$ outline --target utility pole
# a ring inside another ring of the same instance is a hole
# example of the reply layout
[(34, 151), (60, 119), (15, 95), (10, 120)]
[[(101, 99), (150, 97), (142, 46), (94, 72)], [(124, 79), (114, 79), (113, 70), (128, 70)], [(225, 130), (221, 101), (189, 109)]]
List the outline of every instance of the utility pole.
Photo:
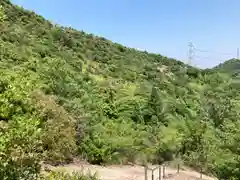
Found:
[(189, 52), (188, 56), (189, 54), (188, 59), (188, 65), (191, 66), (193, 61), (194, 53), (194, 46), (192, 42), (189, 42), (189, 46), (188, 44), (189, 48)]
[(237, 59), (239, 59), (239, 48), (237, 48)]

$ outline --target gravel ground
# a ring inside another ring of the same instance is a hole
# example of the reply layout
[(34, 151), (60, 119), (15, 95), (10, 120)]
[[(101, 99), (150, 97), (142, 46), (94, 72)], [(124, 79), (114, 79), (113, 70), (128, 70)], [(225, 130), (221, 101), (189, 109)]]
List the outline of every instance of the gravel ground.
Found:
[[(71, 172), (74, 171), (82, 171), (85, 173), (89, 172), (94, 173), (96, 172), (98, 176), (101, 180), (145, 180), (144, 175), (144, 168), (145, 167), (136, 165), (134, 166), (128, 166), (126, 165), (122, 166), (118, 165), (110, 166), (105, 166), (91, 165), (84, 163), (77, 163), (73, 164), (68, 165), (51, 168), (52, 169)], [(175, 169), (168, 167), (166, 169), (166, 173), (167, 177), (161, 180), (196, 180), (200, 179), (200, 174), (196, 172), (189, 169), (181, 170), (179, 174), (176, 173), (176, 169)], [(211, 177), (203, 175), (203, 180), (218, 180), (215, 178)], [(158, 171), (157, 169), (155, 172), (154, 170), (154, 180), (159, 180)], [(151, 171), (148, 171), (148, 179), (151, 180)], [(150, 168), (153, 168), (157, 166), (155, 166), (150, 166)]]

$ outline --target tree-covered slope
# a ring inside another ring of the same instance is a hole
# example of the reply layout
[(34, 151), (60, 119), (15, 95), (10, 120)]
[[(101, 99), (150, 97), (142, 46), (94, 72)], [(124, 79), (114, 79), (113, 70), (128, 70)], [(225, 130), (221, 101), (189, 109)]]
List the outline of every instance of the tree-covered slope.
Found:
[(239, 166), (238, 137), (239, 118), (238, 84), (232, 82), (230, 77), (214, 72), (206, 72), (187, 66), (179, 61), (155, 54), (138, 51), (90, 34), (52, 24), (48, 21), (34, 13), (13, 5), (7, 0), (1, 0), (2, 7), (0, 30), (0, 140), (0, 176), (11, 177), (21, 177), (33, 179), (33, 175), (39, 174), (39, 160), (56, 164), (69, 162), (75, 157), (85, 159), (92, 163), (102, 164), (111, 163), (125, 163), (130, 162), (141, 163), (150, 162), (159, 163), (176, 159), (181, 159), (184, 163), (224, 178), (239, 177), (240, 172), (235, 168)]
[(220, 72), (226, 73), (233, 76), (234, 77), (239, 75), (240, 69), (240, 60), (238, 59), (231, 59), (227, 61), (225, 61), (225, 62), (218, 65), (211, 70), (214, 70)]

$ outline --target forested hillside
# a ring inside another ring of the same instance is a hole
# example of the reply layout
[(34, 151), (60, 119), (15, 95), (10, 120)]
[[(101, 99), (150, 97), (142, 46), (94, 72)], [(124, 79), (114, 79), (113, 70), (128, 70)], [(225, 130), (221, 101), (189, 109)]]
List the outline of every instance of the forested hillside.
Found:
[(215, 175), (220, 178), (239, 179), (240, 175), (240, 143), (240, 116), (239, 85), (229, 75), (220, 73), (216, 70), (203, 71), (186, 65), (182, 62), (159, 55), (135, 50), (96, 36), (72, 29), (55, 25), (34, 13), (13, 5), (7, 0), (1, 0), (0, 19), (0, 140), (0, 176), (6, 179), (34, 179), (40, 172), (40, 161), (55, 164), (71, 162), (75, 158), (81, 158), (95, 164), (111, 164), (132, 162), (142, 164), (147, 162), (158, 163), (179, 159), (185, 164)]
[(213, 68), (213, 70), (220, 72), (223, 72), (228, 74), (232, 76), (233, 77), (235, 77), (239, 75), (240, 69), (240, 60), (238, 59), (231, 59), (229, 60), (224, 62)]

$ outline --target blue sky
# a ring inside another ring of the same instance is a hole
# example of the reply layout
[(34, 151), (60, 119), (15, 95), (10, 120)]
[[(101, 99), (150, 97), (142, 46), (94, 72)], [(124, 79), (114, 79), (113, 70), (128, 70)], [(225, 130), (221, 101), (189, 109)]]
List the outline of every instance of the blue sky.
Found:
[(240, 0), (144, 0), (67, 0), (12, 0), (13, 3), (22, 6), (27, 9), (32, 10), (55, 23), (81, 30), (101, 36), (130, 47), (157, 53), (187, 62), (188, 54), (188, 42), (192, 41), (196, 48), (209, 51), (204, 53), (196, 51), (193, 65), (204, 68), (213, 66), (229, 58), (236, 57), (237, 53), (237, 48), (240, 47)]

